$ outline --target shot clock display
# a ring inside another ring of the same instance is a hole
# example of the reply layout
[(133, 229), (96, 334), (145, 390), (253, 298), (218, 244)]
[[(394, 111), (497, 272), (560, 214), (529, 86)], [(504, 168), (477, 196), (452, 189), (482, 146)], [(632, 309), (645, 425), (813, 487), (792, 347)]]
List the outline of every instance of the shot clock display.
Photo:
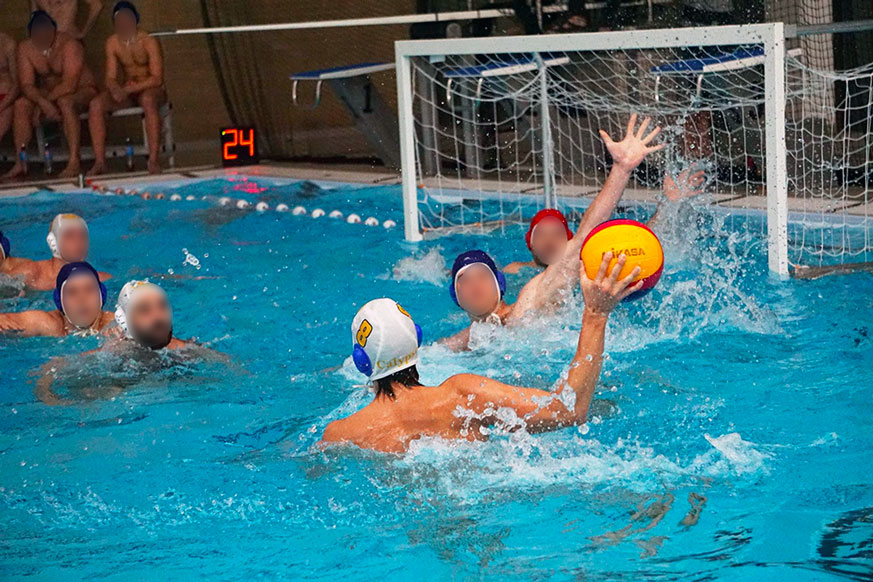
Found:
[(221, 129), (220, 137), (222, 161), (224, 167), (250, 165), (259, 163), (259, 156), (257, 147), (256, 132), (254, 127), (229, 127)]

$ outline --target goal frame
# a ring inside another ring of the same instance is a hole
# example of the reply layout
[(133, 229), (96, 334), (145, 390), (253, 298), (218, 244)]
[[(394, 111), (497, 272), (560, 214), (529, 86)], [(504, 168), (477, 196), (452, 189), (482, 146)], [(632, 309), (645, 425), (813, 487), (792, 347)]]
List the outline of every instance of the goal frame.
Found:
[[(544, 53), (570, 51), (630, 50), (747, 44), (760, 44), (764, 49), (765, 139), (768, 257), (769, 271), (781, 277), (788, 277), (788, 215), (787, 194), (788, 184), (785, 121), (786, 95), (785, 47), (786, 25), (780, 22), (761, 24), (546, 35), (395, 41), (395, 51), (405, 239), (413, 243), (422, 240), (419, 218), (416, 155), (412, 59), (418, 57), (441, 57), (446, 55), (515, 54), (530, 52), (536, 57)], [(544, 182), (548, 184), (553, 177), (546, 175)]]

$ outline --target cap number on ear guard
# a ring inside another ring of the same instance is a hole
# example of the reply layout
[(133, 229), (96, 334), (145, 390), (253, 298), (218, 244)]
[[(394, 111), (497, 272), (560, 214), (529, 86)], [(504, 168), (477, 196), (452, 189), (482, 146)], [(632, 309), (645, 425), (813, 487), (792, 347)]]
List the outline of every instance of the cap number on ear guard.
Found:
[(356, 335), (356, 341), (358, 345), (362, 347), (362, 348), (366, 346), (368, 338), (372, 332), (372, 326), (365, 318), (362, 322)]
[[(357, 342), (354, 347), (352, 355), (353, 361), (358, 371), (369, 377), (372, 373), (372, 362), (361, 344), (362, 332), (364, 344), (372, 331), (372, 325), (365, 319), (356, 335)], [(418, 347), (421, 346), (423, 338), (423, 330), (418, 324), (414, 323), (416, 334)], [(398, 308), (403, 312), (403, 308), (398, 305)]]

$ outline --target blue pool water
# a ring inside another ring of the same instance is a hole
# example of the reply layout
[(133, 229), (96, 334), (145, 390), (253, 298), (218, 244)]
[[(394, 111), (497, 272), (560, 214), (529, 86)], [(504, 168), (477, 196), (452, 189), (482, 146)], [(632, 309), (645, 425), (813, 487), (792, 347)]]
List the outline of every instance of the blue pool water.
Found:
[[(619, 309), (608, 327), (606, 362), (592, 420), (584, 427), (543, 435), (496, 435), (487, 443), (417, 442), (404, 457), (313, 448), (325, 424), (362, 406), (369, 398), (348, 358), (351, 320), (358, 307), (371, 298), (388, 295), (404, 304), (424, 329), (423, 380), (433, 384), (464, 370), (536, 387), (550, 387), (572, 356), (582, 311), (579, 302), (524, 329), (504, 330), (469, 353), (453, 354), (429, 343), (460, 329), (466, 321), (446, 293), (445, 264), (468, 246), (484, 247), (504, 263), (526, 257), (519, 227), (487, 236), (452, 236), (414, 245), (402, 241), (402, 232), (333, 220), (219, 208), (214, 201), (177, 201), (44, 193), (0, 201), (0, 224), (19, 256), (44, 257), (46, 225), (57, 211), (76, 211), (90, 222), (93, 264), (116, 275), (108, 284), (113, 297), (128, 278), (151, 276), (167, 289), (174, 305), (176, 332), (232, 356), (232, 364), (166, 362), (156, 371), (136, 362), (77, 355), (98, 345), (97, 339), (0, 339), (0, 578), (7, 580), (342, 579), (361, 580), (868, 580), (873, 578), (873, 403), (873, 276), (863, 273), (802, 282), (769, 279), (762, 245), (727, 232), (708, 237), (719, 221), (711, 216), (665, 237), (668, 265), (656, 291)], [(180, 194), (242, 197), (402, 221), (398, 187), (362, 187), (214, 180), (174, 188)], [(47, 407), (33, 397), (34, 374), (50, 357), (68, 356), (68, 368), (55, 388), (78, 402), (70, 407)], [(2, 311), (52, 307), (49, 293), (0, 300)], [(123, 393), (100, 399), (100, 385), (124, 385)], [(696, 525), (683, 519), (705, 497)], [(510, 276), (510, 299), (525, 280)]]

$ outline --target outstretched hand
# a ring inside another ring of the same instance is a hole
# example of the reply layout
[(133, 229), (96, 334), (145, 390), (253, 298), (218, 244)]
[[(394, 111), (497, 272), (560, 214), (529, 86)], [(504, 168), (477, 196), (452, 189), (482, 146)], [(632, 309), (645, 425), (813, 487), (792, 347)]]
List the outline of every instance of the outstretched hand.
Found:
[(701, 170), (693, 173), (688, 169), (679, 173), (675, 180), (669, 172), (665, 173), (663, 187), (664, 194), (669, 201), (674, 202), (687, 198), (698, 196), (703, 192), (703, 185), (706, 178), (705, 171)]
[(610, 251), (603, 255), (600, 267), (594, 279), (590, 279), (587, 275), (584, 263), (580, 263), (580, 282), (585, 303), (585, 310), (595, 315), (606, 316), (615, 308), (618, 303), (631, 294), (641, 289), (643, 280), (632, 285), (632, 281), (640, 274), (640, 267), (635, 267), (630, 274), (623, 278), (619, 279), (619, 275), (626, 261), (626, 256), (621, 254), (612, 270), (607, 274), (613, 255)]
[(646, 135), (645, 132), (651, 121), (650, 117), (645, 118), (638, 129), (636, 129), (637, 113), (630, 116), (625, 137), (619, 142), (613, 141), (606, 131), (601, 129), (599, 133), (613, 159), (615, 165), (627, 171), (631, 171), (637, 167), (648, 154), (658, 151), (664, 148), (667, 144), (662, 144), (654, 146), (648, 146), (660, 132), (660, 127), (656, 128)]

